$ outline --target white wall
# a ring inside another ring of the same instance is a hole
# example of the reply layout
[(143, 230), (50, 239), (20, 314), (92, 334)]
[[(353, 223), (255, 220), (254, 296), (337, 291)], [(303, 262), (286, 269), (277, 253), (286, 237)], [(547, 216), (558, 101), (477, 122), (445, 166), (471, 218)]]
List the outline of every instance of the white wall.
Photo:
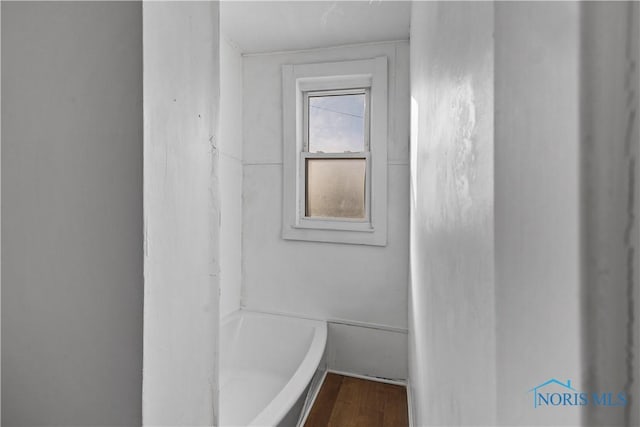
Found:
[(133, 426), (141, 424), (143, 272), (142, 163), (142, 9), (140, 2), (2, 2), (2, 424), (6, 426), (61, 425), (94, 425)]
[(144, 164), (145, 266), (143, 425), (217, 425), (217, 350), (219, 315), (219, 200), (218, 177), (219, 19), (217, 2), (145, 2), (143, 9), (144, 76)]
[(580, 423), (580, 414), (573, 408), (533, 408), (533, 396), (525, 391), (551, 378), (571, 381), (579, 388), (582, 370), (581, 333), (581, 291), (579, 272), (580, 245), (579, 238), (579, 178), (580, 140), (579, 103), (580, 5), (575, 2), (543, 3), (496, 3), (495, 40), (495, 139), (495, 174), (497, 363), (498, 423), (503, 425), (562, 424), (575, 425)]
[(329, 322), (328, 327), (328, 335), (326, 351), (326, 358), (327, 368), (336, 371), (395, 380), (406, 380), (408, 376), (407, 355), (407, 332), (403, 330), (389, 330), (338, 322)]
[(493, 3), (441, 3), (413, 2), (411, 32), (411, 276), (409, 314), (409, 371), (415, 425), (495, 425), (495, 362), (494, 274), (493, 137)]
[(220, 252), (220, 311), (222, 317), (240, 308), (241, 286), (242, 206), (242, 86), (242, 57), (240, 51), (222, 35), (220, 42), (220, 135), (219, 154), (221, 205)]
[(580, 141), (579, 98), (580, 11), (577, 3), (414, 3), (412, 22), (412, 96), (415, 100), (412, 121), (412, 212), (412, 275), (410, 311), (410, 376), (417, 424), (579, 425), (582, 415), (574, 408), (533, 408), (533, 396), (526, 391), (550, 378), (569, 379), (578, 387), (582, 372), (582, 343), (579, 226), (579, 145)]
[[(243, 303), (246, 308), (326, 319), (336, 319), (406, 329), (408, 260), (408, 42), (398, 42), (314, 50), (289, 53), (249, 55), (244, 57), (243, 118), (244, 128), (243, 175)], [(282, 64), (319, 62), (370, 58), (386, 54), (389, 62), (388, 223), (388, 246), (380, 247), (282, 240), (281, 235), (282, 191)], [(406, 360), (406, 348), (398, 348), (398, 361)]]
[[(408, 42), (310, 51), (298, 53), (248, 56), (244, 58), (244, 178), (243, 246), (244, 302), (247, 308), (275, 311), (324, 318), (336, 318), (406, 328), (406, 290), (408, 263), (408, 188)], [(281, 239), (282, 177), (282, 113), (281, 64), (304, 63), (368, 58), (387, 54), (390, 62), (389, 174), (388, 246), (380, 247), (289, 241)]]

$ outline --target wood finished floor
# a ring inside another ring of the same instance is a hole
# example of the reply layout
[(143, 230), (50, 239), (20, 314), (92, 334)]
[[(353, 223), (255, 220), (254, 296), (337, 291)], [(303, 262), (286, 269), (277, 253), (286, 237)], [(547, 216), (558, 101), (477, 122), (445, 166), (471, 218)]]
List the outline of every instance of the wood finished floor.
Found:
[(405, 387), (328, 373), (323, 383), (305, 424), (305, 427), (400, 427), (408, 426), (408, 414), (406, 392)]

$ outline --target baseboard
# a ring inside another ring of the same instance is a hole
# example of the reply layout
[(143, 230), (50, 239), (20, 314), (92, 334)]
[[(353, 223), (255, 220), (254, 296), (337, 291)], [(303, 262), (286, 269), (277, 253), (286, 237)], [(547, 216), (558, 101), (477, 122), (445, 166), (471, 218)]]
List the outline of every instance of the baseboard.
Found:
[(370, 322), (364, 322), (360, 321), (336, 318), (324, 318), (297, 313), (271, 310), (265, 310), (256, 308), (252, 308), (241, 305), (240, 310), (244, 310), (254, 312), (289, 317), (311, 320), (318, 321), (324, 321), (328, 324), (339, 324), (343, 325), (354, 326), (371, 329), (408, 334), (408, 329), (406, 328)]
[(360, 379), (379, 382), (394, 385), (398, 385), (406, 387), (407, 385), (406, 381), (385, 378), (372, 376), (364, 375), (332, 369), (327, 369), (327, 373), (328, 372), (340, 375), (347, 376)]
[(407, 363), (408, 336), (404, 333), (397, 331), (366, 327), (350, 324), (329, 322), (328, 327), (327, 354), (327, 367), (339, 372), (354, 373), (368, 377), (383, 378), (402, 382), (406, 381), (408, 368)]

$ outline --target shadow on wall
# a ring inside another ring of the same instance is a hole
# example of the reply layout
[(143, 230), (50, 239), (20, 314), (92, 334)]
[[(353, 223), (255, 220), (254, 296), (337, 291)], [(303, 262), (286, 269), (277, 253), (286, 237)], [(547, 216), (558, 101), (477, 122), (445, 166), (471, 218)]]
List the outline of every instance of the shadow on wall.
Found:
[(595, 2), (582, 4), (583, 20), (581, 66), (582, 149), (581, 166), (582, 178), (583, 262), (583, 337), (584, 381), (586, 389), (626, 394), (628, 402), (623, 409), (616, 410), (602, 405), (588, 405), (583, 419), (586, 425), (638, 425), (640, 421), (638, 383), (640, 362), (638, 321), (640, 317), (638, 300), (639, 242), (638, 223), (638, 174), (636, 165), (638, 153), (638, 61), (639, 39), (638, 26), (640, 6), (635, 2), (604, 3)]

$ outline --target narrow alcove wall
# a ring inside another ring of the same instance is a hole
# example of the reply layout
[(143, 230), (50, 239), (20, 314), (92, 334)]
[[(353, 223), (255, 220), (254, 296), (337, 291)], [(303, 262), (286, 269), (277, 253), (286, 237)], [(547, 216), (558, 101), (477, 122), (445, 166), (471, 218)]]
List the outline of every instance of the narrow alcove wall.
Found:
[[(328, 364), (330, 368), (354, 373), (406, 380), (408, 249), (408, 226), (409, 52), (408, 34), (410, 2), (311, 2), (223, 2), (221, 6), (221, 25), (224, 35), (221, 57), (230, 60), (222, 67), (222, 103), (235, 111), (238, 92), (242, 97), (242, 152), (230, 155), (242, 154), (241, 308), (329, 321)], [(286, 64), (309, 64), (377, 58), (386, 56), (388, 65), (387, 204), (387, 246), (376, 246), (288, 240), (282, 238), (283, 170), (283, 110), (282, 66)], [(222, 314), (233, 310), (238, 302), (234, 266), (227, 265), (222, 272)], [(236, 212), (235, 208), (222, 205), (222, 234), (238, 235), (225, 229), (225, 225), (235, 224), (236, 218), (229, 219), (227, 212)], [(224, 158), (224, 144), (234, 145), (232, 136), (223, 142), (221, 160), (231, 167), (236, 160)], [(235, 127), (236, 119), (221, 122), (222, 129)], [(235, 46), (242, 54), (242, 64), (237, 66)], [(238, 70), (243, 77), (240, 85), (236, 80)], [(238, 181), (227, 174), (233, 186)]]
[[(409, 46), (406, 40), (286, 52), (264, 53), (244, 56), (244, 95), (243, 268), (243, 304), (247, 309), (320, 319), (329, 321), (328, 362), (330, 368), (361, 374), (406, 380), (406, 351), (408, 259), (408, 222)], [(285, 240), (281, 234), (283, 190), (283, 130), (282, 65), (342, 61), (373, 58), (384, 55), (388, 61), (388, 169), (387, 246), (376, 246)]]
[(217, 425), (219, 290), (220, 201), (218, 152), (219, 58), (218, 2), (145, 2), (143, 8), (144, 62), (144, 266), (145, 278), (144, 324), (143, 425)]

